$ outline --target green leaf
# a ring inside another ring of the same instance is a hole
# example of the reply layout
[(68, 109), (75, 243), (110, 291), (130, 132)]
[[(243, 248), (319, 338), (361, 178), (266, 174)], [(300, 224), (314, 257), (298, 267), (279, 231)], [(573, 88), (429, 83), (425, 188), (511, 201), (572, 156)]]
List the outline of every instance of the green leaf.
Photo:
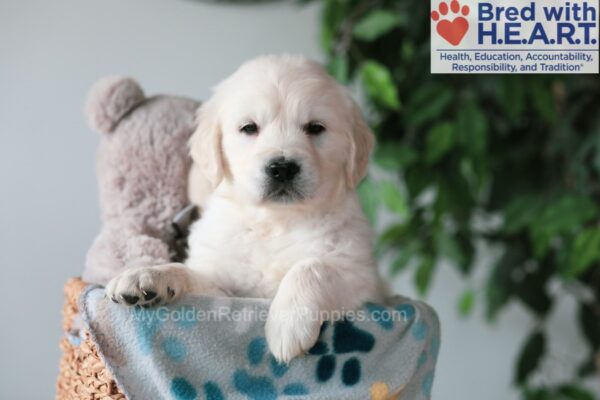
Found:
[(380, 185), (382, 199), (387, 208), (397, 214), (401, 217), (405, 217), (408, 213), (408, 208), (407, 201), (405, 197), (401, 192), (398, 186), (391, 182), (387, 181), (383, 181)]
[(400, 251), (399, 255), (395, 258), (390, 267), (392, 274), (396, 274), (402, 271), (407, 267), (414, 257), (418, 256), (420, 247), (417, 241), (415, 241), (410, 243)]
[(417, 161), (419, 157), (417, 152), (413, 148), (394, 142), (382, 142), (377, 144), (374, 156), (373, 157), (375, 163), (385, 169), (394, 171), (399, 169), (408, 167)]
[(482, 157), (472, 157), (465, 155), (460, 161), (459, 167), (461, 175), (468, 185), (469, 191), (475, 200), (476, 198), (479, 203), (487, 202), (489, 195), (489, 186), (491, 183), (489, 179), (490, 173), (487, 159)]
[(507, 248), (503, 255), (499, 258), (492, 272), (488, 278), (485, 295), (486, 299), (486, 316), (488, 320), (494, 319), (498, 313), (508, 302), (515, 294), (515, 285), (512, 279), (512, 274), (515, 268), (519, 268), (525, 261), (527, 256), (521, 246), (514, 245)]
[(401, 53), (404, 61), (410, 61), (414, 56), (415, 52), (415, 48), (414, 44), (409, 41), (404, 41), (402, 45)]
[(544, 333), (541, 331), (534, 331), (528, 338), (522, 349), (518, 359), (515, 377), (515, 382), (519, 385), (523, 385), (531, 374), (539, 365), (546, 350), (546, 339)]
[(557, 235), (563, 233), (569, 233), (578, 229), (582, 224), (595, 216), (597, 212), (597, 207), (593, 201), (586, 197), (570, 194), (566, 194), (555, 199), (547, 204), (537, 218), (532, 223), (530, 227), (530, 234), (534, 247), (534, 253), (537, 258), (542, 258), (546, 253), (549, 247), (551, 240)]
[[(600, 174), (600, 134), (597, 133), (594, 135), (595, 139), (594, 154), (592, 162), (594, 168), (596, 172), (596, 173)], [(600, 121), (596, 124), (598, 125), (593, 128), (595, 130), (592, 132), (600, 132)]]
[(400, 21), (399, 14), (395, 12), (388, 11), (375, 8), (358, 21), (354, 28), (353, 33), (355, 37), (361, 40), (370, 42), (384, 35), (389, 32), (394, 28), (399, 25)]
[(525, 103), (525, 91), (527, 86), (523, 84), (522, 79), (520, 76), (507, 75), (502, 78), (501, 84), (499, 85), (500, 93), (499, 97), (501, 101), (500, 103), (503, 107), (510, 120), (514, 123), (518, 121), (523, 111)]
[(461, 296), (458, 303), (458, 310), (461, 315), (465, 317), (471, 313), (473, 307), (475, 296), (474, 292), (471, 290), (466, 290)]
[(550, 123), (555, 122), (557, 114), (554, 104), (554, 99), (550, 82), (546, 81), (542, 82), (537, 80), (532, 81), (531, 89), (532, 89), (530, 93), (532, 97), (534, 107), (545, 120)]
[(547, 205), (531, 227), (532, 236), (544, 239), (550, 238), (559, 233), (566, 233), (577, 229), (585, 222), (594, 217), (597, 211), (597, 206), (590, 198), (570, 194), (566, 194), (556, 199)]
[(498, 313), (506, 304), (512, 295), (509, 288), (504, 284), (505, 282), (498, 283), (496, 282), (488, 282), (488, 285), (486, 289), (486, 318), (490, 321), (496, 318)]
[(426, 161), (431, 164), (435, 163), (441, 159), (449, 150), (451, 150), (454, 144), (454, 125), (448, 122), (442, 122), (433, 126), (428, 133), (427, 138), (427, 144)]
[(600, 350), (600, 312), (595, 308), (594, 304), (581, 303), (579, 307), (578, 319), (581, 330), (582, 333), (594, 354)]
[(418, 291), (421, 296), (425, 295), (430, 285), (432, 276), (435, 268), (435, 260), (430, 256), (424, 256), (416, 270), (415, 277), (415, 284)]
[(378, 188), (376, 183), (372, 179), (368, 179), (368, 178), (363, 180), (357, 189), (358, 195), (362, 205), (363, 211), (373, 226), (376, 221), (376, 215), (379, 204)]
[(410, 238), (409, 236), (412, 232), (410, 224), (406, 223), (397, 223), (399, 224), (394, 224), (386, 228), (379, 236), (376, 245), (376, 251), (379, 255), (386, 250), (390, 249), (402, 244), (409, 242)]
[(514, 199), (504, 210), (504, 231), (510, 234), (518, 232), (519, 230), (527, 228), (540, 214), (544, 204), (544, 198), (533, 196), (522, 196)]
[(429, 85), (425, 85), (422, 87), (417, 88), (411, 99), (410, 109), (407, 113), (407, 117), (410, 123), (418, 127), (429, 121), (439, 119), (450, 104), (451, 104), (454, 97), (452, 90), (445, 86)]
[(346, 56), (341, 55), (337, 55), (331, 60), (327, 67), (328, 72), (339, 82), (343, 84), (347, 83), (348, 79), (348, 60)]
[(466, 276), (471, 272), (474, 266), (473, 260), (475, 255), (475, 247), (472, 241), (472, 235), (470, 232), (464, 233), (459, 233), (453, 238), (457, 246), (455, 253), (450, 254), (449, 257), (456, 262), (457, 266), (460, 268), (460, 272)]
[(573, 385), (563, 385), (558, 389), (558, 393), (563, 396), (562, 398), (572, 400), (595, 400), (595, 396), (590, 392), (584, 388)]
[(531, 230), (530, 235), (530, 239), (533, 245), (533, 255), (538, 259), (542, 259), (547, 253), (550, 247), (552, 241), (553, 235), (546, 231), (534, 226)]
[[(474, 200), (469, 189), (468, 183), (456, 168), (452, 168), (450, 165), (445, 168), (440, 168), (440, 171), (435, 177), (436, 196), (434, 205), (437, 215), (441, 216), (447, 213), (451, 213), (453, 217), (465, 223), (473, 211)], [(444, 173), (440, 173), (445, 169)]]
[(580, 378), (585, 378), (596, 373), (596, 364), (595, 355), (591, 352), (590, 355), (582, 362), (580, 364), (577, 368), (577, 376)]
[(461, 144), (468, 150), (470, 154), (481, 157), (486, 149), (488, 138), (488, 125), (486, 116), (479, 107), (473, 100), (469, 100), (459, 108), (457, 118), (457, 130)]
[(545, 388), (538, 388), (532, 389), (526, 388), (523, 394), (523, 400), (557, 400), (552, 392)]
[(462, 269), (465, 269), (464, 264), (466, 261), (466, 257), (461, 247), (453, 234), (448, 232), (444, 228), (440, 228), (435, 231), (435, 244), (437, 253), (454, 263)]
[(365, 88), (370, 97), (376, 102), (392, 110), (398, 110), (400, 107), (400, 102), (396, 88), (390, 72), (385, 66), (374, 61), (366, 61), (362, 67), (362, 80)]
[(390, 267), (390, 268), (392, 275), (393, 275), (397, 274), (405, 269), (408, 265), (412, 258), (412, 256), (404, 252), (396, 258), (392, 263)]
[(332, 53), (335, 39), (345, 15), (347, 7), (347, 2), (343, 0), (326, 0), (323, 8), (321, 30), (321, 46), (325, 52)]
[(548, 265), (542, 264), (530, 270), (520, 266), (514, 269), (518, 273), (525, 276), (514, 284), (514, 293), (532, 312), (541, 317), (546, 316), (552, 308), (553, 303), (553, 299), (548, 293), (547, 286), (554, 269)]
[(596, 228), (589, 228), (580, 232), (576, 237), (572, 246), (570, 253), (569, 261), (566, 265), (566, 269), (562, 271), (565, 276), (569, 278), (575, 278), (583, 273), (596, 262), (600, 261), (600, 229)]
[(407, 169), (405, 172), (404, 177), (408, 190), (410, 196), (413, 200), (419, 196), (425, 189), (432, 187), (432, 183), (435, 179), (436, 176), (433, 170), (429, 168), (421, 168), (417, 167)]

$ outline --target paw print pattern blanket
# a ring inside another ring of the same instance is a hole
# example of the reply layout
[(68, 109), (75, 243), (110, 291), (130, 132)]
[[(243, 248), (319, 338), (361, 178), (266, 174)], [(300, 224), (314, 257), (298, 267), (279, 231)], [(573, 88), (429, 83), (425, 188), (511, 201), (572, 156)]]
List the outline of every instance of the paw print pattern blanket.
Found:
[(171, 305), (154, 309), (126, 308), (113, 303), (105, 297), (103, 289), (91, 288), (83, 293), (80, 307), (86, 326), (97, 345), (105, 364), (129, 399), (222, 400), (226, 399), (269, 400), (281, 399), (382, 400), (400, 399), (405, 400), (430, 399), (435, 366), (440, 344), (440, 331), (438, 319), (433, 309), (424, 303), (400, 297), (391, 298), (386, 305), (369, 304), (342, 320), (324, 323), (318, 341), (308, 354), (294, 359), (288, 364), (280, 364), (270, 355), (264, 335), (264, 325), (269, 305), (269, 300), (236, 298), (186, 297)]

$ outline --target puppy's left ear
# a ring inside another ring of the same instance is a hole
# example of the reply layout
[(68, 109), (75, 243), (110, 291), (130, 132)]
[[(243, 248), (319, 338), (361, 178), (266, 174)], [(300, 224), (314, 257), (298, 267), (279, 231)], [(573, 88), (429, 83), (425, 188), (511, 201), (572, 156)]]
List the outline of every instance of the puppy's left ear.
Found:
[(359, 183), (366, 175), (370, 156), (374, 143), (374, 136), (371, 130), (367, 124), (360, 109), (356, 103), (352, 100), (352, 107), (353, 129), (350, 136), (350, 156), (346, 168), (346, 174), (348, 185), (352, 189), (356, 188)]

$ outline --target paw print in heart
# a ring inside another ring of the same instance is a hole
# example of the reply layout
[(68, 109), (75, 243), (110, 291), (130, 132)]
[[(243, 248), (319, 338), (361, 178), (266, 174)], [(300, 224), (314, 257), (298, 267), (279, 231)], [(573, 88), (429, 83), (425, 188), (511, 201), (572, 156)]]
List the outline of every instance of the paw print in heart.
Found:
[(441, 37), (454, 46), (457, 46), (463, 39), (469, 28), (469, 23), (465, 17), (469, 14), (470, 10), (467, 5), (461, 6), (457, 0), (452, 0), (449, 7), (445, 1), (440, 3), (437, 11), (431, 11), (431, 19), (436, 22), (436, 30)]

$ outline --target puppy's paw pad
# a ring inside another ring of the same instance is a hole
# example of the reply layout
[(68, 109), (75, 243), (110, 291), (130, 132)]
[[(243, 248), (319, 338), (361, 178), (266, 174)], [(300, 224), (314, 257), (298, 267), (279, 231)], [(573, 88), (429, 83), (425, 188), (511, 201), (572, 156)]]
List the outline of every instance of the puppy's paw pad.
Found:
[(178, 280), (178, 274), (170, 274), (166, 271), (158, 268), (153, 267), (151, 268), (143, 268), (131, 270), (127, 270), (109, 282), (106, 288), (106, 294), (113, 302), (128, 306), (140, 306), (144, 308), (148, 308), (161, 305), (175, 300), (178, 293), (182, 292), (181, 288), (182, 284)]
[(156, 298), (157, 294), (155, 291), (148, 290), (146, 291), (143, 290), (144, 300), (149, 301), (155, 298)]
[(128, 304), (133, 305), (137, 304), (139, 300), (139, 297), (134, 295), (122, 294), (120, 297)]

